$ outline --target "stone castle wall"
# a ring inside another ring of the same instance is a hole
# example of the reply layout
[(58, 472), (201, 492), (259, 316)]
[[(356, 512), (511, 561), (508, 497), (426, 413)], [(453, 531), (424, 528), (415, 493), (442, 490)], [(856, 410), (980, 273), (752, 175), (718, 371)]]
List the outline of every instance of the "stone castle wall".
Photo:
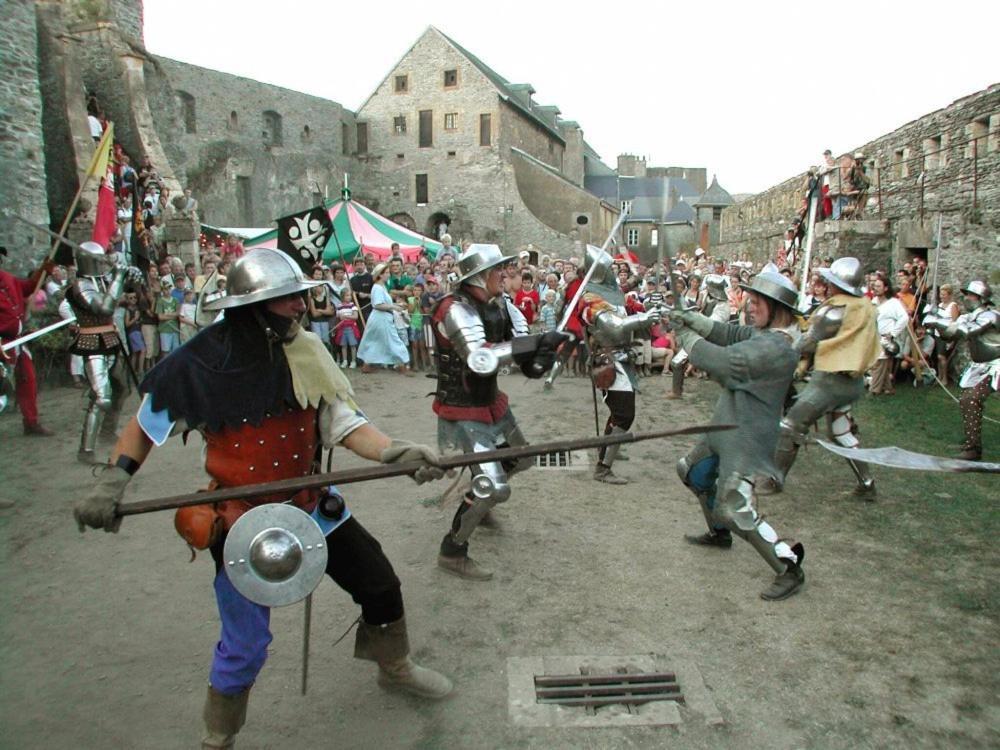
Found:
[(305, 207), (311, 202), (338, 196), (345, 172), (356, 174), (356, 162), (350, 154), (345, 154), (344, 131), (354, 132), (354, 115), (336, 102), (157, 56), (155, 71), (147, 64), (147, 76), (155, 110), (162, 114), (156, 123), (162, 142), (172, 144), (171, 163), (199, 201), (199, 213), (203, 222), (218, 226), (270, 226), (274, 219)]
[[(0, 204), (5, 210), (42, 225), (49, 223), (42, 130), (42, 100), (38, 70), (38, 52), (36, 42), (36, 15), (34, 3), (23, 0), (4, 4), (4, 18), (0, 28), (0, 103)], [(4, 266), (13, 271), (24, 271), (48, 249), (49, 244), (45, 237), (13, 219), (5, 217), (0, 220), (0, 243), (8, 248), (9, 254)]]
[[(851, 151), (864, 151), (872, 186), (863, 222), (825, 222), (818, 225), (814, 251), (821, 256), (855, 254), (866, 259), (871, 267), (893, 268), (915, 254), (925, 255), (933, 247), (937, 215), (942, 217), (942, 247), (940, 281), (961, 281), (973, 276), (997, 274), (1000, 265), (1000, 83), (959, 100)], [(800, 205), (805, 177), (804, 173), (724, 210), (721, 227), (721, 242), (715, 251), (725, 257), (746, 257), (759, 261), (772, 259), (787, 226)]]

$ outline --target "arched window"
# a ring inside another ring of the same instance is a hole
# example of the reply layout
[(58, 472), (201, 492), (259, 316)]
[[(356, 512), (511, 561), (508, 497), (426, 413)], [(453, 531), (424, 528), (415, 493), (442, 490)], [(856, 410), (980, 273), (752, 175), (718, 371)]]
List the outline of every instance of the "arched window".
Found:
[(309, 125), (304, 125), (301, 135), (301, 140), (304, 142), (310, 142), (312, 136), (311, 131)]
[(184, 127), (186, 133), (196, 133), (196, 121), (195, 100), (194, 96), (185, 91), (177, 90), (176, 95), (179, 109), (181, 113), (181, 117)]
[(239, 130), (239, 120), (237, 112), (235, 110), (230, 112), (227, 126), (230, 131), (235, 131)]
[(283, 141), (282, 132), (282, 116), (275, 111), (269, 110), (263, 113), (263, 137), (265, 145), (274, 146), (281, 146)]

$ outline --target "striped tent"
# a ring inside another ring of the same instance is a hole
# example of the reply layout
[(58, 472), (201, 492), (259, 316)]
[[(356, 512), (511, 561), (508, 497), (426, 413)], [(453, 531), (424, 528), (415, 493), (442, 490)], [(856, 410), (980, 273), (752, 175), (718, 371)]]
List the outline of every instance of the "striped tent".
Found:
[[(322, 258), (327, 263), (339, 260), (341, 251), (345, 260), (351, 261), (358, 252), (373, 255), (381, 261), (390, 257), (392, 244), (398, 242), (401, 256), (408, 261), (414, 261), (422, 252), (433, 261), (442, 248), (442, 244), (395, 223), (350, 198), (325, 202), (336, 236), (327, 245)], [(277, 229), (267, 232), (244, 242), (244, 247), (248, 250), (256, 248), (277, 248)]]

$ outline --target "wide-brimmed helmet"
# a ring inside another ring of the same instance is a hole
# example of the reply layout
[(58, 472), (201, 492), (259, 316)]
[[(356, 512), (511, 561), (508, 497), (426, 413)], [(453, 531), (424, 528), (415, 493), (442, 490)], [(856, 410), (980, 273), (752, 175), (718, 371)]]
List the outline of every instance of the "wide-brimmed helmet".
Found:
[[(600, 284), (604, 283), (611, 278), (612, 272), (613, 259), (610, 254), (598, 247), (587, 244), (583, 261), (583, 265), (586, 272), (589, 272), (592, 266), (596, 266), (591, 278), (591, 283)], [(613, 283), (617, 284), (616, 278)]]
[(863, 293), (861, 287), (864, 277), (863, 269), (859, 260), (853, 257), (844, 257), (833, 262), (829, 268), (821, 268), (816, 271), (825, 281), (852, 296), (860, 297)]
[(964, 293), (976, 295), (985, 302), (990, 301), (992, 293), (991, 289), (985, 281), (977, 279), (971, 281), (960, 290)]
[(325, 281), (306, 279), (297, 263), (285, 253), (277, 249), (261, 248), (249, 252), (234, 263), (227, 276), (226, 295), (204, 305), (203, 310), (213, 311), (243, 306), (300, 292), (325, 283)]
[(87, 277), (98, 277), (103, 276), (109, 272), (113, 266), (114, 256), (109, 256), (100, 244), (92, 241), (87, 241), (74, 248), (74, 259), (77, 275)]
[(727, 281), (726, 277), (718, 274), (709, 274), (704, 277), (704, 285), (707, 291), (709, 297), (717, 301), (722, 301), (727, 299)]
[(513, 259), (504, 255), (498, 245), (492, 244), (481, 244), (477, 243), (469, 246), (458, 258), (458, 268), (461, 275), (457, 283), (464, 283), (485, 288), (485, 272), (497, 265)]
[(741, 289), (754, 292), (785, 306), (794, 312), (797, 308), (798, 300), (798, 291), (793, 282), (780, 272), (776, 265), (769, 263), (748, 282), (739, 284)]

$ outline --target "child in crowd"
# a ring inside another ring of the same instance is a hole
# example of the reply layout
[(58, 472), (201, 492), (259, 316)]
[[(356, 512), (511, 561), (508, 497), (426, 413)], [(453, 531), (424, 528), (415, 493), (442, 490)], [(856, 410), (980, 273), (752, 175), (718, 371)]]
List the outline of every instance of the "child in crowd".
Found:
[(141, 328), (140, 315), (138, 307), (138, 296), (136, 292), (126, 292), (125, 297), (125, 317), (124, 324), (130, 352), (130, 359), (133, 371), (140, 374), (144, 371), (145, 345)]
[[(410, 315), (405, 306), (393, 311), (393, 319), (396, 331), (399, 338), (409, 352), (409, 325)], [(401, 296), (405, 300), (413, 295), (412, 285), (408, 284), (403, 287)]]
[(557, 313), (556, 304), (557, 295), (555, 289), (551, 288), (545, 291), (544, 296), (544, 301), (539, 312), (539, 318), (541, 322), (541, 331), (544, 332), (555, 330), (557, 323)]
[[(330, 324), (335, 315), (335, 309), (331, 299), (332, 295), (327, 285), (318, 285), (311, 288), (308, 303), (308, 313), (311, 331), (319, 337), (325, 347), (330, 351), (331, 345)], [(317, 268), (312, 276), (316, 280), (323, 280), (323, 269)]]
[(193, 337), (197, 332), (196, 314), (197, 308), (195, 292), (189, 288), (184, 290), (184, 294), (183, 301), (180, 307), (180, 338), (181, 344), (185, 343)]
[(154, 311), (157, 317), (157, 330), (159, 337), (160, 357), (161, 359), (180, 346), (179, 304), (172, 294), (173, 284), (172, 279), (169, 275), (161, 279), (161, 295), (157, 298)]
[(333, 334), (335, 344), (340, 348), (342, 365), (353, 369), (357, 367), (356, 351), (361, 336), (359, 324), (359, 310), (353, 299), (353, 293), (350, 287), (345, 287), (341, 293), (341, 302), (336, 305), (336, 315), (337, 323)]
[(409, 340), (411, 352), (411, 365), (414, 370), (430, 369), (431, 364), (424, 337), (424, 315), (422, 309), (421, 300), (426, 291), (423, 283), (415, 283), (412, 288), (412, 294), (407, 297), (407, 308), (409, 315)]

